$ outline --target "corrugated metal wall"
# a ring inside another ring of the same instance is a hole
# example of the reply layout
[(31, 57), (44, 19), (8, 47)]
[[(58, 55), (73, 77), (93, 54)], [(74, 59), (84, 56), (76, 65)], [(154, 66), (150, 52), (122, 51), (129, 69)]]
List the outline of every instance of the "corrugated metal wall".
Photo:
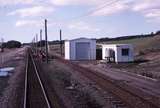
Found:
[(76, 59), (79, 60), (86, 60), (90, 59), (91, 54), (90, 49), (90, 43), (88, 42), (77, 42), (76, 45)]

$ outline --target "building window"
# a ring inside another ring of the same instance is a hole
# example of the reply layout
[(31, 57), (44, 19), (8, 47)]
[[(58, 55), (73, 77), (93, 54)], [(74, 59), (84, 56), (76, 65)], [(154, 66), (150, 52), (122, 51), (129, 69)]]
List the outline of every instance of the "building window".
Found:
[(122, 50), (122, 56), (129, 56), (129, 49), (127, 48), (123, 49)]

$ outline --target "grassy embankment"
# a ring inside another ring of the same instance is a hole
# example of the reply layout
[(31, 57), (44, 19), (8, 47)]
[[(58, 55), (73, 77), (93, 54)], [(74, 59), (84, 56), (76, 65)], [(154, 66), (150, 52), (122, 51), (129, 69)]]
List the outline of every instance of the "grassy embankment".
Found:
[(160, 37), (158, 34), (157, 36), (151, 37), (145, 37), (141, 38), (129, 39), (120, 40), (108, 41), (100, 42), (104, 44), (104, 43), (107, 44), (133, 44), (134, 48), (134, 49), (136, 53), (143, 52), (150, 50), (151, 51), (155, 50), (159, 50), (160, 48)]

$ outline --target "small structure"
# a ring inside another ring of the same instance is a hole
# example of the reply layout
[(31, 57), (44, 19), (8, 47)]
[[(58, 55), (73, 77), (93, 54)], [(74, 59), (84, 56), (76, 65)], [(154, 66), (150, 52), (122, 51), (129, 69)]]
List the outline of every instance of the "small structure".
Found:
[(6, 77), (12, 74), (10, 73), (16, 68), (12, 67), (6, 67), (4, 68), (0, 68), (0, 77)]
[(134, 60), (134, 58), (133, 51), (134, 53), (133, 49), (133, 45), (129, 44), (103, 44), (102, 47), (102, 59), (105, 59), (109, 62), (118, 62), (116, 63), (121, 62), (133, 62)]
[(65, 59), (70, 60), (96, 60), (96, 41), (95, 39), (79, 38), (77, 39), (69, 40), (65, 41)]

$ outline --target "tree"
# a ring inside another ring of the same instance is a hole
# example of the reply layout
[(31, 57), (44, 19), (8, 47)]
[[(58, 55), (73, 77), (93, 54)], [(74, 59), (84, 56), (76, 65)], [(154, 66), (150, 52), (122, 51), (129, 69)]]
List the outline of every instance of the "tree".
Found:
[(20, 48), (21, 46), (21, 42), (13, 40), (10, 41), (9, 40), (6, 44), (5, 42), (5, 47), (8, 48)]
[(160, 33), (160, 31), (158, 31), (157, 30), (156, 35), (159, 35)]
[(43, 48), (45, 45), (45, 40), (42, 40), (37, 43), (39, 48), (40, 47), (42, 46)]

